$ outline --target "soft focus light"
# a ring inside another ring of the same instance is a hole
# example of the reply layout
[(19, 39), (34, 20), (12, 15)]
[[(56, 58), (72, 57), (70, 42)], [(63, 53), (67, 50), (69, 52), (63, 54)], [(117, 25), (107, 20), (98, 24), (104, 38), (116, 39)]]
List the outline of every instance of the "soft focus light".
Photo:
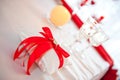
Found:
[(67, 9), (63, 6), (59, 5), (58, 5), (54, 8), (53, 9), (51, 12), (50, 17), (51, 22), (56, 26), (61, 26), (68, 22), (70, 20), (71, 16)]

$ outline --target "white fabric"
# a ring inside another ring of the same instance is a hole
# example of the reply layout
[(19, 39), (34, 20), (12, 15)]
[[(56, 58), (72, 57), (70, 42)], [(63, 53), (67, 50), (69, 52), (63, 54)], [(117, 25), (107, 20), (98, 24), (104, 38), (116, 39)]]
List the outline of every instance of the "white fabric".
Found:
[[(93, 48), (89, 47), (86, 49), (88, 50), (82, 50), (88, 46), (89, 45), (83, 40), (79, 40), (82, 42), (75, 42), (77, 37), (76, 35), (78, 30), (77, 29), (75, 24), (71, 21), (70, 21), (62, 27), (61, 25), (61, 28), (57, 28), (50, 23), (49, 23), (47, 15), (48, 15), (51, 10), (59, 1), (59, 0), (30, 0), (0, 0), (0, 65), (1, 63), (0, 70), (0, 80), (88, 80), (92, 79), (91, 80), (95, 79), (98, 80), (104, 75), (107, 70), (109, 66), (109, 64), (103, 60)], [(22, 31), (26, 34), (36, 35), (40, 35), (36, 33), (43, 30), (40, 28), (44, 26), (49, 26), (52, 31), (57, 42), (63, 46), (66, 50), (70, 52), (71, 56), (68, 60), (68, 65), (57, 71), (53, 74), (51, 75), (41, 72), (39, 68), (35, 66), (36, 68), (31, 72), (33, 73), (29, 76), (28, 77), (25, 73), (25, 69), (21, 67), (23, 66), (17, 65), (20, 63), (15, 62), (12, 60), (13, 54), (20, 41), (20, 36), (19, 36)], [(115, 61), (116, 68), (117, 67), (120, 71), (119, 62), (120, 62), (119, 57), (119, 45), (120, 41), (119, 36), (120, 35), (119, 28), (120, 24), (119, 23), (119, 5), (119, 1), (116, 1), (116, 2), (100, 0), (101, 1), (95, 1), (97, 2), (96, 6), (87, 6), (79, 9), (83, 9), (83, 16), (81, 16), (82, 20), (84, 21), (93, 13), (100, 17), (101, 15), (105, 16), (105, 18), (102, 23), (103, 24), (102, 29), (103, 27), (104, 32), (110, 36), (110, 39), (106, 42), (103, 45), (110, 55)], [(77, 3), (73, 1), (81, 2), (77, 0), (76, 0), (72, 0), (75, 5), (77, 4)], [(82, 15), (82, 11), (78, 11), (80, 12), (79, 16)], [(71, 2), (71, 6), (75, 7), (73, 6)], [(87, 10), (87, 7), (91, 7), (89, 8)], [(65, 0), (69, 1), (70, 4), (70, 0)], [(114, 46), (115, 47), (110, 47), (110, 46)], [(79, 48), (74, 48), (77, 47)]]
[[(59, 64), (59, 59), (55, 51), (53, 50), (55, 49), (51, 49), (45, 53), (44, 57), (42, 57), (42, 58), (37, 60), (36, 63), (40, 69), (42, 71), (48, 74), (52, 74), (56, 71), (58, 70)], [(21, 40), (21, 41), (25, 39), (26, 38), (28, 38), (28, 35), (27, 35), (23, 33), (20, 34)], [(30, 54), (31, 50), (30, 52), (29, 50), (29, 56)], [(29, 37), (30, 37), (31, 36), (29, 36)], [(23, 54), (24, 54), (24, 53), (23, 52)], [(23, 58), (24, 58), (24, 57), (23, 56)], [(26, 62), (26, 64), (27, 64), (27, 63)], [(27, 66), (26, 65), (26, 67), (27, 67)], [(26, 68), (25, 67), (25, 69), (26, 69)]]

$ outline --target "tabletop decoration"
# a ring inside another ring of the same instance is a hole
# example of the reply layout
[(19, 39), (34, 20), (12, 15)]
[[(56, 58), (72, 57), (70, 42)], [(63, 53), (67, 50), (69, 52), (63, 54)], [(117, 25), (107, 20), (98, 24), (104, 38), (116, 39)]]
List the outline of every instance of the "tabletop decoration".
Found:
[[(50, 29), (48, 27), (44, 27), (42, 28), (43, 30), (44, 31), (39, 33), (42, 35), (43, 35), (43, 37), (39, 36), (34, 36), (24, 39), (19, 45), (16, 50), (14, 54), (14, 60), (19, 59), (20, 55), (22, 54), (24, 50), (30, 51), (29, 55), (29, 59), (28, 60), (26, 73), (29, 75), (30, 73), (30, 71), (29, 71), (31, 67), (36, 60), (39, 59), (39, 60), (43, 57), (44, 57), (45, 54), (48, 54), (46, 52), (51, 49), (54, 49), (58, 57), (60, 64), (59, 62), (59, 67), (57, 68), (61, 68), (63, 66), (64, 62), (64, 57), (66, 58), (70, 56), (65, 50), (61, 48), (59, 44), (57, 44), (57, 43), (53, 37), (53, 36)], [(28, 53), (23, 54), (26, 56)], [(32, 50), (32, 51), (29, 50), (33, 49)]]

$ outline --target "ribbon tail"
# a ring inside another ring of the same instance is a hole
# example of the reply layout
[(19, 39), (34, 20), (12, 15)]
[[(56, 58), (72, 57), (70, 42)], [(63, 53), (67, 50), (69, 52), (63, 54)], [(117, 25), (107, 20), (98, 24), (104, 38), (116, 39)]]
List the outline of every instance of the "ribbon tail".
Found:
[(70, 56), (67, 52), (62, 49), (58, 44), (56, 48), (55, 49), (55, 50), (58, 56), (60, 63), (59, 68), (61, 68), (63, 66), (64, 62), (63, 56), (66, 58)]
[(34, 50), (31, 55), (30, 54), (28, 61), (26, 74), (27, 73), (29, 76), (30, 72), (29, 71), (34, 62), (39, 58), (41, 59), (41, 58), (45, 53), (47, 51), (52, 48), (52, 47), (51, 43), (46, 42), (42, 45), (38, 45), (36, 48), (35, 50), (34, 48)]
[(61, 54), (66, 58), (70, 56), (67, 52), (58, 45), (58, 49)]
[(60, 63), (58, 68), (61, 68), (62, 67), (64, 63), (64, 59), (63, 58), (62, 53), (60, 53), (60, 52), (57, 47), (55, 50), (56, 54), (57, 53), (59, 60)]

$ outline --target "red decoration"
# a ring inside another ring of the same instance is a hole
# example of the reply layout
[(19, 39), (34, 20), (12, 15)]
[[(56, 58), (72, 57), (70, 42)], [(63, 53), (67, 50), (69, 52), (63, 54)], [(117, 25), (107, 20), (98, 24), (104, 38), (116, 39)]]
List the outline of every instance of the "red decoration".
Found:
[(100, 16), (99, 18), (96, 18), (96, 16), (91, 16), (98, 22), (96, 23), (100, 23), (104, 18), (104, 16)]
[(94, 5), (95, 3), (95, 1), (93, 0), (91, 1), (91, 5)]
[(83, 24), (83, 23), (79, 17), (75, 14), (73, 14), (72, 17), (72, 19), (79, 29)]
[[(105, 50), (101, 44), (100, 46), (96, 47), (94, 47), (97, 52), (98, 50), (98, 52), (103, 58), (105, 60), (109, 62), (111, 66), (113, 65), (113, 61), (112, 60), (108, 54)], [(82, 28), (81, 27), (83, 23), (77, 15), (72, 15), (76, 17), (72, 18), (75, 23), (76, 24), (78, 28)], [(101, 16), (103, 17), (100, 17), (99, 21), (103, 19), (105, 17)], [(62, 4), (67, 4), (65, 1), (65, 0), (62, 0), (62, 3), (64, 1), (64, 3)], [(68, 6), (66, 7), (65, 5), (66, 9)], [(70, 8), (70, 7), (69, 6), (69, 8)], [(71, 10), (72, 10), (72, 9), (71, 8)]]
[(65, 1), (66, 0), (61, 0), (63, 4), (70, 13), (72, 14), (73, 11), (70, 7)]
[[(115, 73), (113, 69), (111, 69), (113, 65), (113, 61), (106, 51), (102, 45), (101, 45), (97, 47), (94, 47), (95, 49), (99, 54), (102, 58), (110, 64), (109, 70), (108, 71), (102, 79), (105, 80), (115, 80), (116, 78), (116, 71)], [(78, 24), (81, 24), (81, 20), (79, 19), (71, 18), (75, 20), (72, 20), (76, 23), (78, 28), (79, 28), (83, 25), (79, 26)], [(104, 77), (107, 77), (105, 76), (110, 77), (111, 75), (111, 73), (115, 75), (114, 78), (108, 79), (104, 79)], [(97, 20), (98, 23), (103, 19), (105, 18), (102, 16)], [(67, 4), (65, 1), (66, 0), (62, 0), (62, 3), (64, 1), (63, 5), (64, 3)], [(64, 5), (66, 8), (69, 6), (69, 8), (71, 7), (68, 5), (67, 7)], [(80, 18), (77, 16), (76, 14), (76, 18)]]
[(83, 0), (80, 5), (80, 6), (84, 6), (88, 1), (89, 0)]
[(40, 58), (41, 60), (41, 56), (42, 58), (45, 54), (45, 51), (46, 53), (49, 49), (53, 48), (58, 56), (60, 63), (59, 68), (60, 68), (62, 67), (64, 62), (64, 58), (63, 57), (67, 58), (68, 56), (69, 58), (69, 54), (65, 51), (57, 44), (56, 44), (51, 32), (49, 28), (48, 27), (44, 27), (42, 28), (44, 32), (40, 32), (41, 35), (42, 33), (43, 37), (36, 36), (30, 37), (22, 41), (19, 45), (16, 51), (15, 52), (14, 56), (14, 60), (18, 58), (19, 58), (20, 54), (22, 54), (23, 51), (27, 49), (27, 51), (28, 51), (34, 47), (35, 47), (33, 51), (31, 53), (29, 57), (27, 67), (27, 72), (25, 73), (30, 74), (29, 70), (35, 61)]
[(103, 76), (104, 77), (100, 80), (117, 80), (118, 75), (117, 74), (117, 70), (115, 69), (110, 68), (106, 74), (107, 75)]
[(99, 24), (104, 18), (104, 16), (101, 16), (100, 18), (96, 20)]
[(101, 45), (97, 47), (94, 47), (94, 48), (102, 57), (102, 58), (110, 64), (110, 67), (114, 66), (113, 65), (113, 61), (106, 51), (102, 45)]

